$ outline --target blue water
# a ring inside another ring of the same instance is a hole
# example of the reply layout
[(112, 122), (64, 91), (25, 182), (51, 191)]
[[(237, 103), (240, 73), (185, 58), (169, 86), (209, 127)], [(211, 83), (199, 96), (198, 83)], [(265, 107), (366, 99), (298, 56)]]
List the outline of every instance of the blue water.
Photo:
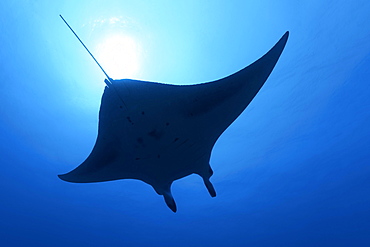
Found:
[[(370, 20), (370, 2), (366, 0), (306, 1), (104, 1), (0, 1), (0, 134), (0, 189), (0, 246), (370, 246)], [(76, 184), (63, 182), (56, 175), (72, 170), (90, 154), (96, 138), (100, 100), (104, 87), (104, 75), (58, 16), (62, 13), (94, 54), (105, 38), (116, 32), (131, 36), (138, 42), (140, 58), (139, 68), (133, 79), (179, 84), (192, 84), (222, 78), (248, 65), (269, 50), (285, 31), (290, 31), (289, 41), (275, 69), (263, 88), (246, 110), (219, 139), (212, 153), (211, 164), (215, 173), (212, 180), (217, 192), (216, 199), (209, 196), (200, 178), (194, 175), (173, 183), (173, 194), (178, 206), (178, 213), (172, 213), (150, 186), (134, 179), (92, 184)], [(118, 17), (119, 22), (108, 22)]]

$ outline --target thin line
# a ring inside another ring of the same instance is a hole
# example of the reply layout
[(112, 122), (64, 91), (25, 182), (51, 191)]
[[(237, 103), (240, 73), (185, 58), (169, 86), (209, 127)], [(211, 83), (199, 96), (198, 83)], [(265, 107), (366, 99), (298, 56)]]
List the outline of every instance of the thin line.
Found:
[(119, 98), (122, 102), (124, 106), (128, 109), (126, 105), (115, 86), (113, 85), (112, 80), (105, 71), (89, 50), (78, 36), (70, 26), (64, 18), (63, 18), (61, 14), (60, 16), (65, 23), (73, 33), (80, 42), (84, 47), (97, 64), (103, 72), (107, 78), (109, 80), (104, 80), (108, 87), (113, 87), (114, 90)]
[(93, 55), (89, 50), (78, 36), (70, 26), (67, 22), (62, 16), (61, 14), (60, 16), (65, 23), (73, 33), (80, 42), (84, 47), (87, 51), (97, 64), (103, 72), (107, 78), (109, 82), (110, 85), (107, 84), (109, 83), (105, 83), (109, 86), (112, 85), (111, 79), (99, 63), (95, 58)]

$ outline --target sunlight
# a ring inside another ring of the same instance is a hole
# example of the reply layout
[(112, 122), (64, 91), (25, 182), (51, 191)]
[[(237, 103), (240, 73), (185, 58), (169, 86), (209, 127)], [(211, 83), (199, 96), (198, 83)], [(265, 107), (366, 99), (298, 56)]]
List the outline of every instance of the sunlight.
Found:
[(137, 42), (132, 38), (128, 36), (120, 35), (116, 35), (109, 37), (98, 46), (97, 53), (97, 58), (102, 67), (104, 68), (109, 76), (114, 79), (134, 78), (137, 76), (139, 69), (139, 52), (140, 48)]

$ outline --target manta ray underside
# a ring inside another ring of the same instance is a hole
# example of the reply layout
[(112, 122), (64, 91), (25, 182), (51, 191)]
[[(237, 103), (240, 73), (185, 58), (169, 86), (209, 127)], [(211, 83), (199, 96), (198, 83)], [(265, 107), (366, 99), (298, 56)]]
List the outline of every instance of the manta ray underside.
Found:
[(195, 173), (201, 176), (207, 189), (212, 197), (217, 195), (209, 179), (214, 174), (209, 164), (212, 149), (217, 139), (242, 112), (249, 104), (264, 84), (277, 62), (286, 44), (289, 35), (287, 31), (271, 50), (251, 65), (227, 77), (211, 82), (194, 85), (180, 86), (125, 79), (121, 80), (111, 80), (111, 86), (106, 87), (103, 95), (99, 115), (99, 124), (97, 140), (91, 153), (83, 163), (68, 173), (58, 176), (65, 181), (79, 183), (101, 182), (122, 179), (137, 179), (150, 184), (159, 195), (163, 195), (166, 203), (171, 210), (176, 212), (176, 205), (171, 193), (171, 185), (173, 181)]

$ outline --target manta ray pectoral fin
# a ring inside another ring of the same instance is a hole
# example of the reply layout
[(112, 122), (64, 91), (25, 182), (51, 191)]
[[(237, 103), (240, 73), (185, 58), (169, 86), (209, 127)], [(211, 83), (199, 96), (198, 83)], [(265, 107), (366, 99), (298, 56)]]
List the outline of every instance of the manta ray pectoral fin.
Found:
[(69, 180), (65, 178), (66, 174), (59, 174), (58, 176), (61, 180), (65, 181), (69, 181)]

